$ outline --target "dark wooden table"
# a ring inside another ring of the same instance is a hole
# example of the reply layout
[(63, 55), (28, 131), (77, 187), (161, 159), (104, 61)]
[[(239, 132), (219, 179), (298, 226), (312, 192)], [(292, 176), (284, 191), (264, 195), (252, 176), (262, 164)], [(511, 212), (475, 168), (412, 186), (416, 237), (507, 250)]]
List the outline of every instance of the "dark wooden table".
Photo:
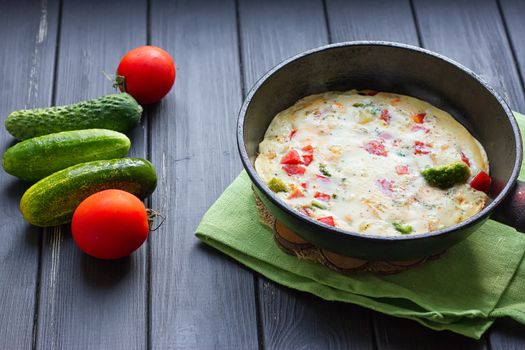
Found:
[[(159, 172), (159, 186), (147, 204), (168, 216), (166, 222), (132, 258), (114, 262), (97, 261), (84, 255), (73, 245), (68, 226), (43, 230), (28, 225), (18, 212), (18, 201), (27, 186), (2, 172), (0, 176), (1, 216), (0, 227), (0, 349), (118, 349), (167, 348), (194, 349), (316, 348), (364, 349), (405, 348), (525, 349), (525, 328), (510, 320), (499, 320), (479, 342), (455, 334), (428, 330), (415, 322), (389, 317), (357, 306), (327, 302), (277, 285), (199, 243), (193, 234), (201, 216), (241, 170), (235, 143), (236, 114), (248, 89), (263, 73), (281, 60), (303, 50), (333, 42), (366, 39), (388, 40), (418, 45), (446, 55), (466, 65), (484, 77), (504, 96), (514, 110), (525, 111), (525, 2), (508, 0), (467, 1), (395, 0), (346, 1), (342, 0), (248, 1), (174, 1), (0, 0), (0, 114), (4, 119), (10, 111), (20, 108), (66, 104), (114, 91), (102, 72), (113, 73), (122, 55), (131, 48), (148, 43), (161, 46), (173, 54), (178, 70), (175, 88), (162, 103), (146, 108), (142, 125), (132, 133), (132, 155), (150, 158)], [(0, 128), (2, 150), (14, 142), (4, 129)]]

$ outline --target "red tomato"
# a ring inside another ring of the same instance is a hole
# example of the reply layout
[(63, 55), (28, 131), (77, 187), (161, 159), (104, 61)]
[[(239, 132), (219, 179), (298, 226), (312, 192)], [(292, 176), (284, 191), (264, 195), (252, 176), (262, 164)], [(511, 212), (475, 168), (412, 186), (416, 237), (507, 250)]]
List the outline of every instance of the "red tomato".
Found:
[(125, 91), (131, 95), (141, 104), (148, 104), (160, 101), (170, 90), (174, 83), (176, 75), (176, 69), (172, 58), (166, 51), (158, 47), (152, 46), (142, 46), (129, 51), (121, 60), (117, 69), (117, 79), (116, 83), (121, 91)]
[(298, 151), (294, 150), (292, 150), (284, 156), (283, 157), (281, 161), (281, 164), (302, 164), (302, 161)]
[(306, 167), (307, 166), (313, 161), (313, 155), (303, 155), (303, 163)]
[(428, 147), (432, 147), (432, 144), (426, 143), (419, 141), (415, 141), (414, 144), (414, 154), (418, 155), (419, 154), (429, 154), (430, 152), (430, 150), (428, 150)]
[(326, 217), (318, 218), (317, 220), (321, 222), (330, 226), (335, 226), (335, 222), (333, 217), (332, 216), (328, 216)]
[(294, 188), (294, 189), (291, 194), (288, 198), (289, 199), (293, 199), (301, 197), (304, 197), (304, 195), (299, 188)]
[(81, 250), (87, 254), (100, 259), (118, 259), (129, 255), (143, 244), (149, 233), (148, 215), (143, 203), (136, 196), (121, 190), (112, 189), (102, 191), (94, 194), (85, 199), (77, 208), (74, 213), (71, 226), (73, 239)]
[(461, 151), (461, 160), (469, 167), (471, 166), (469, 158), (465, 155), (463, 151)]
[(287, 164), (282, 167), (285, 172), (290, 176), (295, 175), (301, 175), (305, 173), (306, 169), (306, 168), (296, 164)]
[(330, 201), (331, 197), (329, 194), (324, 193), (320, 192), (316, 192), (314, 195), (314, 198), (327, 202)]
[(413, 116), (412, 118), (415, 123), (422, 124), (426, 115), (426, 113), (420, 113), (418, 114)]
[(491, 177), (485, 172), (484, 171), (480, 171), (472, 180), (470, 183), (470, 186), (475, 189), (483, 192), (488, 193), (490, 189), (491, 181)]
[(399, 175), (403, 175), (408, 174), (409, 170), (408, 166), (406, 165), (398, 165), (396, 166), (395, 167), (396, 173)]

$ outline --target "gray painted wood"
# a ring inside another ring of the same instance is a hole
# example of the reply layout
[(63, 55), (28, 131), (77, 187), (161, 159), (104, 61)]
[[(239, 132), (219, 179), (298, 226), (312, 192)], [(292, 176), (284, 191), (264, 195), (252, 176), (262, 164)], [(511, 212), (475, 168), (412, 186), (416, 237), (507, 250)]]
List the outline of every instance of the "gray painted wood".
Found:
[(157, 107), (151, 118), (152, 159), (159, 172), (158, 188), (152, 197), (152, 207), (168, 217), (163, 225), (151, 237), (151, 347), (157, 349), (175, 348), (180, 349), (252, 349), (258, 346), (253, 276), (251, 272), (200, 243), (194, 236), (194, 232), (203, 214), (241, 170), (236, 148), (235, 131), (237, 113), (241, 103), (240, 73), (236, 27), (235, 1), (198, 1), (151, 2), (151, 43), (162, 47), (173, 55), (177, 68), (177, 76), (174, 89)]
[[(499, 2), (505, 24), (506, 24), (507, 34), (510, 40), (517, 66), (521, 76), (521, 88), (524, 89), (525, 79), (525, 43), (524, 39), (525, 31), (525, 22), (524, 18), (525, 12), (525, 1), (517, 0), (500, 0)], [(525, 113), (525, 109), (520, 111)]]
[[(42, 255), (40, 309), (38, 320), (38, 330), (37, 347), (44, 349), (140, 349), (145, 347), (147, 342), (147, 301), (146, 250), (144, 246), (128, 258), (117, 261), (104, 261), (91, 258), (81, 252), (72, 241), (68, 224), (58, 228), (46, 230)], [(113, 74), (121, 57), (132, 48), (146, 43), (146, 1), (93, 1), (69, 0), (63, 2), (56, 83), (56, 105), (62, 105), (115, 92), (111, 84), (102, 72)], [(143, 157), (146, 153), (146, 131), (139, 126), (131, 135), (132, 147), (131, 155)]]
[(467, 0), (446, 0), (442, 1), (422, 0), (414, 1), (415, 11), (420, 29), (423, 46), (429, 49), (443, 54), (461, 63), (479, 74), (505, 98), (513, 109), (520, 110), (525, 110), (525, 99), (521, 88), (518, 83), (519, 79), (516, 67), (513, 61), (510, 47), (495, 0), (482, 0), (474, 2)]
[(326, 0), (327, 11), (332, 41), (337, 42), (359, 40), (377, 40), (392, 41), (415, 45), (418, 45), (418, 41), (416, 29), (412, 14), (409, 0), (399, 0), (394, 2), (387, 0), (371, 0), (363, 1), (353, 0), (349, 1), (345, 0)]
[[(53, 72), (56, 42), (58, 11), (58, 1), (50, 0), (44, 1), (0, 1), (0, 35), (3, 48), (0, 52), (0, 115), (3, 121), (12, 110), (50, 105), (52, 97)], [(0, 218), (0, 289), (0, 349), (24, 349), (31, 348), (34, 334), (35, 298), (38, 281), (39, 252), (41, 241), (41, 230), (25, 223), (18, 209), (19, 200), (28, 185), (1, 171), (0, 176), (0, 199), (2, 216)], [(14, 139), (1, 126), (0, 135), (2, 152), (14, 143)]]
[[(262, 277), (258, 277), (258, 287), (262, 343), (270, 349), (313, 348), (370, 349), (372, 337), (368, 311), (352, 305), (324, 301), (311, 295), (297, 292), (280, 286)], [(246, 91), (268, 70), (281, 61), (302, 51), (328, 43), (328, 38), (322, 1), (297, 1), (267, 1), (263, 2), (247, 1), (239, 1), (239, 13), (244, 80)]]

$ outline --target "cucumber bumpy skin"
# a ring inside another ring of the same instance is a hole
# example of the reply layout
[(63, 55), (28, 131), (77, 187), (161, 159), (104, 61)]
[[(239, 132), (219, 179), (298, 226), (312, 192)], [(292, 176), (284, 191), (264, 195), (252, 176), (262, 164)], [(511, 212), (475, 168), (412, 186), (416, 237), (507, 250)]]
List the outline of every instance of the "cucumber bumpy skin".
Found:
[(61, 132), (32, 138), (21, 142), (9, 148), (3, 155), (2, 164), (6, 172), (23, 180), (31, 182), (37, 181), (55, 172), (76, 164), (99, 160), (120, 158), (125, 156), (128, 152), (131, 144), (129, 138), (120, 132), (104, 129), (87, 129)]
[(138, 158), (122, 158), (120, 159), (94, 161), (75, 165), (57, 172), (37, 182), (26, 191), (22, 197), (20, 204), (20, 210), (25, 219), (33, 225), (43, 227), (54, 226), (69, 223), (76, 208), (84, 199), (97, 192), (108, 189), (119, 189), (129, 192), (142, 199), (151, 194), (157, 186), (157, 176), (155, 170), (149, 161)]
[(132, 96), (126, 93), (120, 93), (100, 97), (95, 99), (80, 102), (75, 104), (64, 106), (15, 111), (10, 114), (5, 121), (5, 126), (8, 132), (17, 139), (23, 140), (34, 137), (63, 131), (95, 128), (108, 129), (124, 133), (136, 126), (141, 120), (142, 108)]

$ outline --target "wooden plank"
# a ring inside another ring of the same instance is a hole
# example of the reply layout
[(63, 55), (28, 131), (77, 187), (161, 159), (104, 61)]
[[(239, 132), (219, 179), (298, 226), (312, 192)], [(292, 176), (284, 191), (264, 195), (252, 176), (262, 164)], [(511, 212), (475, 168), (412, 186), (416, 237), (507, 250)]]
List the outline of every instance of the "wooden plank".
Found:
[(485, 0), (474, 2), (467, 0), (446, 0), (437, 2), (430, 0), (419, 0), (414, 2), (416, 14), (424, 47), (443, 54), (467, 66), (480, 75), (504, 97), (513, 109), (520, 110), (525, 110), (525, 100), (522, 89), (519, 84), (519, 76), (513, 60), (509, 42), (505, 34), (504, 26), (498, 11), (498, 7), (495, 0)]
[(203, 214), (239, 172), (241, 168), (236, 149), (235, 132), (237, 112), (241, 104), (240, 74), (236, 27), (236, 14), (234, 1), (154, 1), (151, 5), (151, 43), (163, 47), (173, 55), (178, 71), (174, 90), (158, 107), (151, 119), (152, 144), (151, 149), (152, 158), (159, 171), (159, 185), (152, 198), (152, 207), (168, 217), (159, 230), (153, 233), (151, 239), (151, 344), (152, 348), (210, 349), (252, 349), (258, 346), (253, 276), (251, 272), (200, 243), (193, 234)]
[[(327, 0), (327, 11), (333, 41), (370, 40), (383, 40), (399, 42), (415, 45), (419, 44), (418, 36), (411, 6), (409, 1), (396, 1), (394, 5), (391, 1), (377, 0), (372, 0), (364, 2), (357, 1)], [(372, 312), (373, 324), (378, 349), (403, 349), (415, 347), (420, 348), (439, 349), (450, 343), (460, 343), (466, 348), (477, 348), (484, 344), (447, 332), (434, 332), (413, 321), (400, 319), (384, 315), (376, 312)]]
[[(147, 341), (147, 301), (146, 250), (144, 246), (129, 258), (116, 261), (97, 260), (84, 255), (75, 245), (70, 235), (69, 224), (52, 230), (46, 230), (43, 249), (41, 282), (38, 347), (45, 349), (78, 349), (82, 348), (99, 349), (132, 349), (145, 348)], [(63, 2), (56, 83), (56, 104), (61, 105), (114, 92), (111, 82), (106, 79), (102, 72), (113, 73), (122, 55), (131, 48), (147, 43), (146, 1), (91, 1), (73, 0)], [(146, 130), (140, 126), (131, 135), (133, 145), (130, 155), (144, 157), (146, 153)]]
[(394, 2), (386, 0), (369, 0), (365, 1), (353, 0), (349, 1), (345, 0), (326, 0), (327, 4), (327, 11), (332, 41), (337, 42), (357, 40), (379, 40), (399, 42), (414, 45), (418, 45), (418, 39), (415, 24), (413, 19), (409, 0), (402, 0)]
[[(262, 342), (267, 348), (276, 349), (299, 348), (325, 348), (370, 349), (372, 337), (368, 311), (352, 305), (327, 302), (313, 296), (287, 289), (259, 276), (257, 283), (260, 313)], [(239, 13), (244, 82), (247, 91), (268, 69), (284, 59), (305, 50), (328, 43), (328, 35), (323, 15), (323, 5), (321, 1), (267, 1), (263, 2), (247, 1), (239, 1)]]
[(516, 61), (521, 78), (521, 87), (524, 88), (525, 80), (525, 43), (523, 39), (525, 32), (525, 22), (523, 17), (525, 13), (525, 2), (517, 0), (500, 0), (499, 2), (505, 25), (506, 23), (507, 34), (510, 40), (514, 55), (515, 61)]
[[(0, 51), (0, 114), (4, 119), (12, 110), (50, 105), (52, 97), (53, 76), (58, 16), (58, 0), (43, 1), (0, 1), (0, 37), (4, 49)], [(19, 201), (27, 185), (2, 171), (0, 175), (0, 197), (1, 209), (0, 225), (2, 229), (0, 233), (0, 312), (0, 349), (31, 349), (34, 336), (35, 297), (38, 286), (39, 251), (41, 243), (41, 230), (26, 223), (19, 212), (18, 207)], [(12, 145), (14, 140), (2, 126), (0, 136), (2, 151)]]

